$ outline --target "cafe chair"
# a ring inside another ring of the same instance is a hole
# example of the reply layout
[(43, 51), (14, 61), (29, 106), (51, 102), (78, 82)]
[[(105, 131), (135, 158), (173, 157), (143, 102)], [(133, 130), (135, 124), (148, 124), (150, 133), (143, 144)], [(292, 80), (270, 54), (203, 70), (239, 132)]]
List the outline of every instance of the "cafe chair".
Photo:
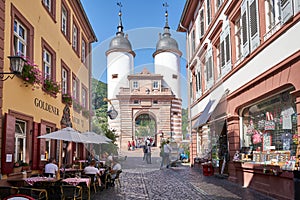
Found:
[(14, 194), (17, 194), (18, 193), (18, 189), (17, 187), (9, 186), (0, 186), (0, 199), (4, 199), (4, 198)]
[(68, 199), (73, 200), (82, 199), (82, 187), (80, 186), (67, 185), (63, 185), (61, 186), (62, 190), (62, 200), (70, 200)]
[(37, 200), (47, 200), (48, 198), (48, 194), (46, 189), (29, 188), (27, 187), (19, 187), (18, 190), (18, 194), (21, 194), (26, 195), (32, 197)]
[(95, 194), (97, 191), (97, 184), (99, 187), (99, 181), (98, 183), (97, 175), (93, 174), (85, 174), (80, 177), (82, 178), (90, 178), (91, 182), (90, 181), (90, 186), (93, 187)]
[(120, 175), (122, 172), (122, 170), (118, 170), (116, 173), (116, 177), (115, 178), (111, 178), (111, 174), (107, 174), (106, 178), (105, 187), (108, 188), (108, 185), (112, 186), (116, 186), (115, 185), (116, 182), (119, 186), (120, 187), (121, 187), (120, 176)]

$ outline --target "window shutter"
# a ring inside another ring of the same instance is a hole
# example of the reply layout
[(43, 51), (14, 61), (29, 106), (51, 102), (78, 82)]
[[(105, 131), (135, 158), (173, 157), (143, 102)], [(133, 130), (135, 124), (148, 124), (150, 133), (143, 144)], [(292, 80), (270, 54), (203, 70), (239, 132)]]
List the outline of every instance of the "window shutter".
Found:
[[(46, 147), (46, 140), (44, 139), (40, 139), (39, 145), (40, 147), (38, 152), (41, 154), (38, 156), (45, 155)], [(45, 135), (47, 133), (46, 129), (46, 125), (42, 124), (40, 124), (40, 135)], [(42, 167), (43, 165), (43, 163), (41, 161), (41, 156), (39, 159), (39, 167)]]
[[(15, 141), (15, 122), (16, 120), (14, 116), (7, 114), (5, 116), (5, 121), (2, 142), (3, 147), (2, 152), (2, 156), (4, 156), (5, 157), (1, 159), (2, 169), (2, 174), (8, 174), (13, 172), (14, 159)], [(10, 162), (6, 162), (6, 158), (7, 156), (11, 156), (12, 157), (12, 161)]]
[(252, 53), (257, 47), (258, 47), (260, 43), (259, 30), (259, 18), (258, 5), (258, 1), (256, 0), (250, 0), (249, 18), (250, 26), (250, 48)]
[(249, 38), (248, 25), (248, 0), (243, 0), (241, 7), (241, 18), (242, 34), (242, 38), (243, 52), (243, 56), (245, 57), (249, 54), (250, 50)]
[(210, 88), (212, 86), (213, 82), (213, 71), (212, 54), (212, 48), (210, 44), (207, 50), (205, 66), (206, 70), (206, 74), (207, 86), (206, 88)]
[(33, 122), (33, 129), (32, 138), (33, 142), (32, 149), (32, 169), (39, 169), (38, 167), (40, 160), (39, 154), (40, 152), (38, 150), (38, 145), (39, 147), (38, 143), (41, 139), (36, 138), (40, 135), (38, 135), (39, 131), (39, 127), (38, 126), (39, 124), (35, 122)]
[(300, 10), (300, 0), (294, 0), (294, 15), (296, 15)]
[(293, 9), (292, 0), (281, 0), (280, 3), (282, 16), (281, 18), (283, 23), (287, 22), (293, 15)]
[(230, 28), (229, 23), (227, 20), (224, 24), (223, 32), (221, 34), (220, 40), (222, 41), (223, 45), (222, 49), (223, 51), (222, 55), (221, 53), (222, 59), (222, 65), (221, 72), (222, 76), (226, 75), (231, 69), (231, 56), (230, 39)]

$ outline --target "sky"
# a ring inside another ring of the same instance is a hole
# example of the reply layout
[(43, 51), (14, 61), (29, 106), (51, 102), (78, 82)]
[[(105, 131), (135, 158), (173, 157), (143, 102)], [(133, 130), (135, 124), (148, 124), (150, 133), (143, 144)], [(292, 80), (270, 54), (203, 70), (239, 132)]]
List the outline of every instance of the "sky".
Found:
[[(118, 13), (120, 8), (116, 3), (121, 2), (123, 33), (128, 34), (128, 38), (131, 43), (133, 50), (136, 54), (134, 61), (135, 74), (141, 71), (146, 67), (149, 71), (153, 73), (153, 63), (154, 61), (152, 55), (155, 51), (156, 44), (159, 38), (159, 33), (163, 33), (163, 28), (165, 24), (165, 11), (168, 10), (168, 21), (172, 37), (178, 42), (179, 48), (182, 53), (181, 61), (181, 78), (183, 107), (186, 108), (186, 98), (187, 94), (186, 79), (186, 71), (185, 67), (186, 63), (186, 46), (185, 41), (186, 35), (176, 31), (179, 24), (181, 15), (185, 4), (184, 0), (169, 1), (157, 0), (81, 0), (81, 1), (98, 41), (92, 44), (93, 49), (92, 52), (93, 64), (92, 77), (106, 83), (106, 58), (105, 53), (108, 49), (110, 40), (116, 35), (119, 19)], [(167, 2), (168, 6), (167, 8), (162, 5)]]

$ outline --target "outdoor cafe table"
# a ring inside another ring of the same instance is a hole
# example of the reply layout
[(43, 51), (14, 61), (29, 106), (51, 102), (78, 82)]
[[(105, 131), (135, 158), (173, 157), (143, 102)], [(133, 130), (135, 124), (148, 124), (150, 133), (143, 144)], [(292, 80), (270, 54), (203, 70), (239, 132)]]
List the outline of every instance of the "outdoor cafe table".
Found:
[(25, 181), (26, 183), (32, 186), (34, 185), (34, 183), (43, 181), (48, 182), (54, 182), (58, 180), (56, 178), (44, 177), (32, 177), (30, 178), (26, 178)]
[(67, 179), (63, 179), (62, 181), (68, 183), (68, 184), (76, 186), (83, 182), (86, 183), (86, 184), (89, 188), (90, 184), (90, 179), (88, 178), (65, 178)]
[(90, 199), (90, 178), (65, 178), (67, 179), (63, 179), (62, 181), (74, 186), (78, 186), (81, 183), (85, 183), (87, 187), (88, 199)]

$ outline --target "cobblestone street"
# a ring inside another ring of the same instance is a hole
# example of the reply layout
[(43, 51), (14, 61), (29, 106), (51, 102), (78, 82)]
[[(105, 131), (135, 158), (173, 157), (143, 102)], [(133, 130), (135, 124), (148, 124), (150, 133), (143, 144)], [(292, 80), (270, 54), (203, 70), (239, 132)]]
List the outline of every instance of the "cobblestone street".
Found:
[(182, 165), (175, 167), (160, 170), (160, 164), (159, 149), (153, 149), (152, 156), (152, 164), (148, 164), (142, 160), (142, 149), (138, 149), (134, 151), (123, 152), (123, 156), (127, 156), (126, 160), (121, 162), (123, 170), (121, 177), (121, 188), (116, 185), (115, 187), (110, 187), (92, 196), (92, 199), (117, 200), (137, 200), (141, 199), (150, 200), (181, 200), (204, 199), (218, 200), (235, 199), (264, 200), (273, 199), (251, 189), (245, 188), (223, 179), (212, 176), (207, 177), (203, 176), (199, 168), (192, 168), (186, 165)]

